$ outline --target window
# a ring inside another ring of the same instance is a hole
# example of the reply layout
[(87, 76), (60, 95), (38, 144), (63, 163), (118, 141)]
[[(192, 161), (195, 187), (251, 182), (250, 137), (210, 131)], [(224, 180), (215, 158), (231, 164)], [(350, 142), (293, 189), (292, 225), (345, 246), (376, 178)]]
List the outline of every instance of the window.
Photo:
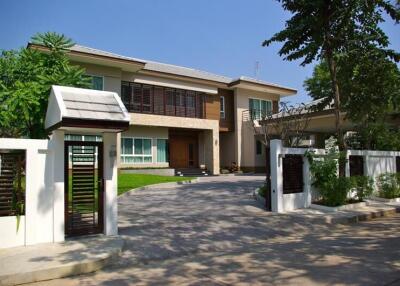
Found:
[(220, 96), (220, 118), (225, 118), (225, 98), (224, 96)]
[(249, 107), (251, 115), (251, 119), (254, 120), (259, 120), (263, 118), (264, 118), (271, 113), (272, 113), (272, 102), (268, 100), (255, 99), (251, 98), (249, 100)]
[(122, 163), (134, 163), (132, 164), (141, 163), (153, 163), (152, 156), (152, 139), (136, 138), (121, 138), (121, 159)]
[(104, 84), (103, 85), (104, 78), (101, 76), (88, 75), (91, 79), (91, 88), (95, 90), (103, 90)]
[(169, 161), (168, 154), (168, 143), (167, 139), (157, 139), (157, 162), (160, 163), (164, 163)]
[(256, 155), (262, 155), (262, 143), (258, 140), (256, 140)]
[(205, 114), (205, 109), (204, 102), (206, 95), (205, 93), (189, 90), (177, 89), (152, 85), (141, 84), (132, 82), (122, 81), (121, 84), (121, 98), (128, 111), (138, 113), (146, 113), (172, 116), (176, 116), (196, 118), (204, 118)]

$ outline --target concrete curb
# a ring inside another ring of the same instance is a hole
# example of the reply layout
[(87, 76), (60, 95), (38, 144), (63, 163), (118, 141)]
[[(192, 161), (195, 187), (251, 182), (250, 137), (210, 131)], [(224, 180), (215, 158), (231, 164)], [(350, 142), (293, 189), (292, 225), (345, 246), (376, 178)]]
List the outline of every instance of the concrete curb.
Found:
[(164, 188), (175, 187), (181, 185), (191, 184), (196, 183), (200, 181), (200, 178), (196, 178), (192, 179), (178, 182), (169, 182), (157, 184), (150, 185), (133, 189), (126, 192), (118, 196), (118, 198), (121, 198), (127, 196), (133, 195), (134, 192), (139, 191), (155, 189), (157, 189), (161, 187)]
[(367, 202), (360, 202), (356, 203), (353, 203), (336, 207), (332, 207), (323, 205), (314, 204), (310, 204), (310, 208), (313, 209), (329, 212), (335, 212), (347, 210), (357, 210), (357, 208), (364, 207), (368, 206), (370, 204)]
[(92, 259), (87, 259), (66, 263), (60, 266), (43, 266), (35, 270), (23, 272), (19, 271), (16, 273), (9, 273), (4, 275), (0, 275), (0, 285), (3, 286), (16, 285), (36, 282), (60, 278), (94, 272), (113, 262), (119, 257), (124, 245), (124, 239), (118, 238), (113, 244), (113, 245), (108, 252), (97, 256)]
[(378, 210), (364, 213), (356, 214), (351, 216), (333, 217), (328, 216), (324, 218), (325, 223), (330, 224), (347, 224), (360, 222), (364, 221), (368, 221), (377, 218), (391, 216), (395, 215), (396, 213), (400, 213), (400, 207), (392, 207), (394, 208), (390, 208), (382, 210)]
[(373, 201), (375, 201), (387, 203), (393, 203), (400, 202), (400, 198), (398, 198), (388, 199), (375, 196), (371, 196), (369, 199)]

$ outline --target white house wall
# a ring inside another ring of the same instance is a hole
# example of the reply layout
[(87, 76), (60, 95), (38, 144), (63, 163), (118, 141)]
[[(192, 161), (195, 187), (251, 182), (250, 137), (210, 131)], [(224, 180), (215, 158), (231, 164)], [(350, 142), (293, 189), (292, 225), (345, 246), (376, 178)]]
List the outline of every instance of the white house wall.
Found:
[(257, 165), (255, 161), (255, 149), (254, 130), (251, 122), (243, 122), (243, 112), (249, 109), (249, 98), (255, 98), (274, 101), (279, 100), (279, 96), (274, 94), (270, 94), (251, 90), (236, 88), (234, 91), (234, 102), (235, 124), (235, 159), (238, 165), (242, 168), (251, 168)]

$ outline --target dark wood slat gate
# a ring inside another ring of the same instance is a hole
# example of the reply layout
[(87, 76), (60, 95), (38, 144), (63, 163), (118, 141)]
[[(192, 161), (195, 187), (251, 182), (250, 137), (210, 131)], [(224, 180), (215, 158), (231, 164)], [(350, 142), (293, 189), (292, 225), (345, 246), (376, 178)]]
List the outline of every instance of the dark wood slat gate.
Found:
[(0, 216), (7, 216), (24, 215), (25, 211), (24, 203), (25, 199), (25, 193), (22, 178), (25, 172), (25, 151), (19, 150), (0, 150)]
[(283, 172), (283, 194), (298, 193), (303, 192), (303, 157), (300, 155), (287, 154), (282, 160)]
[(98, 142), (66, 141), (65, 144), (65, 232), (67, 236), (103, 233), (103, 195), (104, 191), (103, 182), (103, 142)]
[(363, 156), (355, 155), (350, 155), (349, 158), (350, 172), (350, 176), (363, 176), (364, 174), (364, 163)]

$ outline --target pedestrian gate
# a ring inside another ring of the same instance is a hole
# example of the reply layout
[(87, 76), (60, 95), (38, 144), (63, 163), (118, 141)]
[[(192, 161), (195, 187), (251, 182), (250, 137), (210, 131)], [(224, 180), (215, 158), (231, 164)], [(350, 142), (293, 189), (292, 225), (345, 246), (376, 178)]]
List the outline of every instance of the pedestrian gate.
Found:
[(104, 191), (103, 180), (103, 142), (98, 142), (66, 141), (65, 144), (65, 232), (67, 236), (103, 233), (103, 195)]

